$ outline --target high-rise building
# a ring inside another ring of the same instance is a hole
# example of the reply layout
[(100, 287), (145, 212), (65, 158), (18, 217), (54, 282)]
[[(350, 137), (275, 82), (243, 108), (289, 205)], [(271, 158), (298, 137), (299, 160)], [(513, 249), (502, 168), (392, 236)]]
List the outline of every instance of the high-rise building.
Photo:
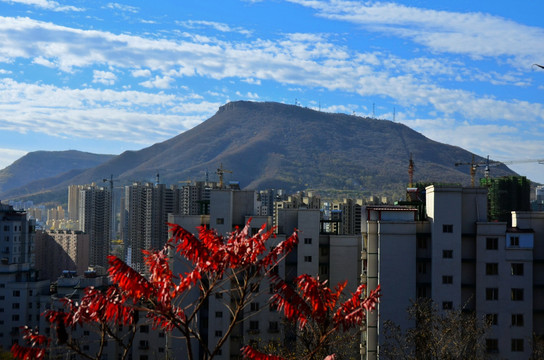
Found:
[(143, 272), (145, 269), (142, 250), (157, 249), (162, 249), (168, 238), (168, 214), (176, 212), (177, 208), (176, 191), (175, 187), (167, 188), (164, 184), (140, 183), (136, 183), (125, 187), (124, 207), (125, 206), (123, 218), (124, 224), (123, 239), (125, 246), (125, 254), (127, 262), (136, 270)]
[(49, 293), (49, 280), (39, 280), (37, 271), (34, 266), (35, 257), (34, 252), (35, 228), (35, 220), (27, 220), (25, 212), (14, 210), (12, 206), (0, 204), (0, 338), (0, 348), (8, 352), (13, 343), (20, 341), (21, 334), (20, 329), (23, 325), (38, 326), (40, 318), (40, 295)]
[[(319, 277), (321, 281), (327, 280), (334, 285), (347, 279), (349, 287), (345, 291), (354, 291), (358, 285), (361, 268), (360, 256), (361, 250), (361, 234), (349, 235), (334, 235), (321, 233), (321, 212), (319, 208), (319, 197), (307, 197), (299, 194), (281, 204), (286, 207), (276, 206), (276, 237), (268, 241), (267, 246), (273, 246), (285, 239), (298, 229), (299, 235), (299, 244), (278, 266), (278, 274), (288, 281), (303, 273)], [(230, 232), (236, 227), (243, 227), (251, 217), (251, 233), (256, 232), (264, 224), (268, 230), (272, 225), (272, 216), (259, 215), (260, 203), (258, 195), (255, 191), (227, 189), (215, 189), (210, 191), (210, 215), (171, 215), (169, 222), (178, 224), (190, 231), (196, 232), (196, 226), (205, 225), (224, 235)], [(234, 329), (228, 341), (223, 345), (221, 353), (215, 356), (219, 359), (231, 359), (240, 357), (240, 349), (242, 345), (257, 342), (264, 344), (278, 344), (293, 340), (280, 313), (267, 305), (273, 291), (265, 278), (260, 284), (255, 298), (248, 308), (243, 310), (243, 317), (248, 319)], [(207, 307), (201, 311), (199, 319), (202, 336), (213, 345), (218, 338), (217, 334), (223, 334), (227, 329), (229, 316), (224, 304), (229, 302), (227, 294), (218, 298), (210, 298)], [(174, 273), (188, 271), (182, 264), (176, 262)]]
[(89, 265), (90, 252), (89, 235), (80, 231), (62, 230), (38, 230), (36, 233), (35, 247), (36, 251), (36, 268), (39, 270), (42, 277), (48, 279), (57, 279), (66, 270), (73, 271), (82, 276), (88, 269)]
[(93, 184), (80, 188), (78, 206), (79, 204), (79, 230), (89, 235), (90, 249), (90, 265), (99, 266), (108, 268), (107, 257), (110, 253), (111, 237), (110, 226), (111, 228), (111, 194), (109, 188), (97, 186)]
[(385, 343), (384, 325), (387, 320), (392, 320), (404, 330), (415, 326), (415, 320), (407, 317), (406, 310), (412, 301), (418, 298), (431, 298), (440, 310), (461, 309), (474, 312), (481, 318), (494, 319), (484, 341), (490, 358), (527, 359), (531, 354), (532, 335), (544, 335), (544, 307), (539, 299), (544, 298), (544, 271), (544, 213), (512, 211), (512, 227), (505, 222), (488, 221), (487, 213), (487, 188), (465, 188), (450, 186), (428, 186), (426, 190), (426, 219), (419, 222), (416, 209), (400, 206), (367, 206), (363, 235), (363, 280), (371, 290), (379, 283), (384, 291), (376, 312), (368, 314), (365, 326), (363, 347), (365, 359), (378, 359), (380, 344)]

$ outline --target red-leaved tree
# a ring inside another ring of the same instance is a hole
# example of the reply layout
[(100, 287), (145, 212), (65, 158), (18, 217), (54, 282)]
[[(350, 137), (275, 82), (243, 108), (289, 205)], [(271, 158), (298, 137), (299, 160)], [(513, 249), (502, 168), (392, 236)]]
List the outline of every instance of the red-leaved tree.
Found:
[[(312, 359), (330, 344), (330, 340), (335, 332), (348, 330), (360, 326), (366, 311), (374, 308), (379, 296), (379, 287), (365, 297), (363, 284), (346, 301), (340, 302), (340, 296), (346, 284), (340, 284), (333, 290), (324, 283), (308, 275), (300, 275), (291, 286), (277, 275), (278, 264), (299, 243), (296, 232), (280, 243), (274, 237), (274, 230), (265, 231), (265, 225), (254, 235), (250, 235), (249, 221), (243, 229), (236, 228), (226, 239), (208, 228), (200, 227), (198, 238), (175, 223), (170, 225), (171, 237), (162, 250), (144, 251), (148, 273), (144, 276), (115, 256), (108, 256), (111, 285), (104, 289), (87, 288), (80, 302), (62, 298), (62, 308), (49, 310), (44, 314), (53, 331), (50, 336), (39, 334), (37, 330), (25, 327), (23, 331), (25, 344), (13, 344), (12, 353), (18, 359), (41, 359), (56, 351), (69, 351), (87, 359), (101, 359), (109, 342), (116, 342), (122, 359), (128, 358), (138, 327), (150, 323), (154, 329), (175, 334), (187, 352), (183, 357), (191, 360), (198, 357), (198, 351), (203, 359), (211, 359), (221, 353), (221, 349), (232, 333), (248, 316), (244, 310), (259, 294), (257, 290), (261, 281), (268, 281), (275, 292), (269, 302), (282, 310), (287, 320), (297, 325), (298, 331), (303, 332), (312, 324), (319, 335), (304, 357)], [(222, 298), (226, 298), (222, 304), (230, 314), (225, 331), (213, 342), (200, 332), (199, 317), (212, 298)], [(82, 344), (80, 337), (75, 335), (77, 330), (94, 328), (98, 334), (97, 347), (91, 354)], [(247, 359), (281, 359), (281, 357), (264, 354), (249, 346), (245, 346), (240, 350)], [(188, 272), (175, 274), (171, 266), (175, 260), (187, 266)], [(266, 242), (275, 242), (272, 246)]]

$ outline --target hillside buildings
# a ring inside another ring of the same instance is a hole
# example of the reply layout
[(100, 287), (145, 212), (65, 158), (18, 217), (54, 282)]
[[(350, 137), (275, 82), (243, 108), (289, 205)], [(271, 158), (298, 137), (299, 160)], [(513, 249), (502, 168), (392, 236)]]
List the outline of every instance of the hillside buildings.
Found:
[(487, 188), (440, 187), (430, 186), (426, 188), (426, 219), (417, 219), (416, 211), (405, 207), (389, 207), (367, 206), (363, 234), (363, 280), (371, 290), (379, 283), (384, 291), (377, 312), (369, 315), (365, 327), (363, 346), (365, 359), (378, 359), (380, 344), (384, 343), (384, 322), (390, 319), (405, 329), (415, 326), (414, 320), (406, 318), (406, 310), (411, 301), (419, 297), (431, 298), (442, 311), (462, 308), (490, 320), (491, 326), (486, 338), (487, 351), (491, 358), (528, 359), (532, 351), (533, 332), (544, 335), (544, 213), (519, 211), (512, 212), (512, 227), (505, 222), (490, 222), (487, 217), (488, 209)]

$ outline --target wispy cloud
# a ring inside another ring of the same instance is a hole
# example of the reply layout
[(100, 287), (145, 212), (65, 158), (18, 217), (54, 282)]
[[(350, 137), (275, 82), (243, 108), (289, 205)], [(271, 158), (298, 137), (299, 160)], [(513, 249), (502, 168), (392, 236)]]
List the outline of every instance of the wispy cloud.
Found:
[(0, 148), (0, 169), (3, 169), (11, 164), (18, 159), (27, 154), (27, 151), (25, 151), (14, 149), (4, 148)]
[(258, 39), (249, 42), (216, 41), (208, 45), (193, 41), (158, 40), (129, 35), (118, 35), (107, 32), (69, 28), (26, 18), (0, 18), (0, 53), (9, 61), (21, 58), (50, 62), (64, 72), (71, 72), (75, 68), (86, 68), (98, 65), (142, 75), (141, 68), (156, 73), (155, 78), (139, 83), (143, 87), (165, 89), (172, 87), (177, 78), (188, 76), (201, 76), (216, 80), (231, 78), (256, 82), (270, 80), (284, 85), (322, 88), (332, 91), (339, 90), (363, 96), (385, 96), (404, 106), (431, 106), (436, 111), (448, 115), (458, 114), (470, 119), (478, 119), (518, 121), (544, 121), (544, 109), (542, 105), (518, 100), (502, 100), (465, 90), (446, 88), (421, 74), (430, 73), (453, 76), (459, 66), (454, 63), (440, 66), (440, 60), (421, 58), (410, 60), (403, 60), (386, 53), (358, 53), (332, 43), (322, 36), (288, 35), (275, 41)]
[[(73, 137), (104, 139), (122, 141), (129, 139), (134, 142), (149, 145), (153, 143), (178, 134), (213, 114), (222, 103), (215, 103), (204, 101), (196, 101), (190, 96), (178, 96), (163, 94), (153, 94), (135, 91), (122, 91), (87, 89), (69, 89), (48, 85), (32, 84), (17, 82), (11, 79), (0, 79), (0, 116), (3, 120), (0, 124), (0, 130), (22, 132), (28, 129), (38, 129), (45, 134), (60, 137), (66, 136)], [(166, 106), (170, 109), (158, 112), (156, 107)], [(180, 103), (184, 103), (184, 108), (178, 108)]]
[(213, 28), (215, 30), (222, 32), (234, 32), (248, 36), (251, 35), (251, 31), (245, 29), (240, 27), (232, 27), (227, 24), (218, 22), (198, 20), (191, 20), (187, 21), (181, 21), (177, 23), (189, 29)]
[(93, 70), (93, 83), (98, 83), (106, 85), (113, 85), (117, 79), (117, 77), (114, 73), (105, 71)]
[(137, 13), (139, 12), (139, 8), (133, 6), (125, 5), (127, 4), (113, 3), (108, 3), (106, 6), (106, 8), (123, 11), (126, 12)]
[(64, 6), (55, 1), (47, 0), (0, 0), (0, 1), (8, 3), (18, 4), (22, 4), (30, 6), (34, 6), (40, 8), (59, 12), (72, 11), (82, 11), (85, 9), (72, 6)]
[(369, 1), (365, 2), (342, 0), (287, 0), (316, 10), (318, 15), (325, 18), (344, 21), (360, 25), (370, 30), (409, 39), (436, 52), (468, 55), (476, 58), (481, 57), (487, 57), (506, 56), (524, 64), (531, 61), (544, 58), (544, 49), (541, 44), (544, 37), (544, 29), (524, 25), (499, 17), (483, 13), (463, 13), (425, 9), (388, 2)]

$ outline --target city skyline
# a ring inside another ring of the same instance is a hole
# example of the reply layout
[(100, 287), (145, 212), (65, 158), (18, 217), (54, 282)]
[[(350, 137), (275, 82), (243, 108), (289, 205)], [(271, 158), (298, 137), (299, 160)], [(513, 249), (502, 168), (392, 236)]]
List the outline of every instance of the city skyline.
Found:
[[(482, 1), (439, 4), (429, 1), (311, 1), (307, 0), (269, 1), (198, 2), (191, 0), (177, 6), (171, 2), (152, 3), (134, 0), (128, 4), (100, 1), (0, 0), (0, 139), (1, 169), (31, 150), (74, 150), (118, 154), (126, 150), (137, 150), (165, 140), (193, 127), (213, 115), (222, 104), (236, 100), (276, 101), (329, 111), (368, 116), (400, 122), (434, 140), (462, 147), (479, 155), (503, 161), (544, 158), (542, 94), (544, 90), (544, 71), (532, 64), (544, 62), (544, 48), (541, 43), (544, 33), (540, 18), (544, 5), (533, 2)], [(509, 166), (534, 181), (544, 183), (544, 166), (534, 163)]]

